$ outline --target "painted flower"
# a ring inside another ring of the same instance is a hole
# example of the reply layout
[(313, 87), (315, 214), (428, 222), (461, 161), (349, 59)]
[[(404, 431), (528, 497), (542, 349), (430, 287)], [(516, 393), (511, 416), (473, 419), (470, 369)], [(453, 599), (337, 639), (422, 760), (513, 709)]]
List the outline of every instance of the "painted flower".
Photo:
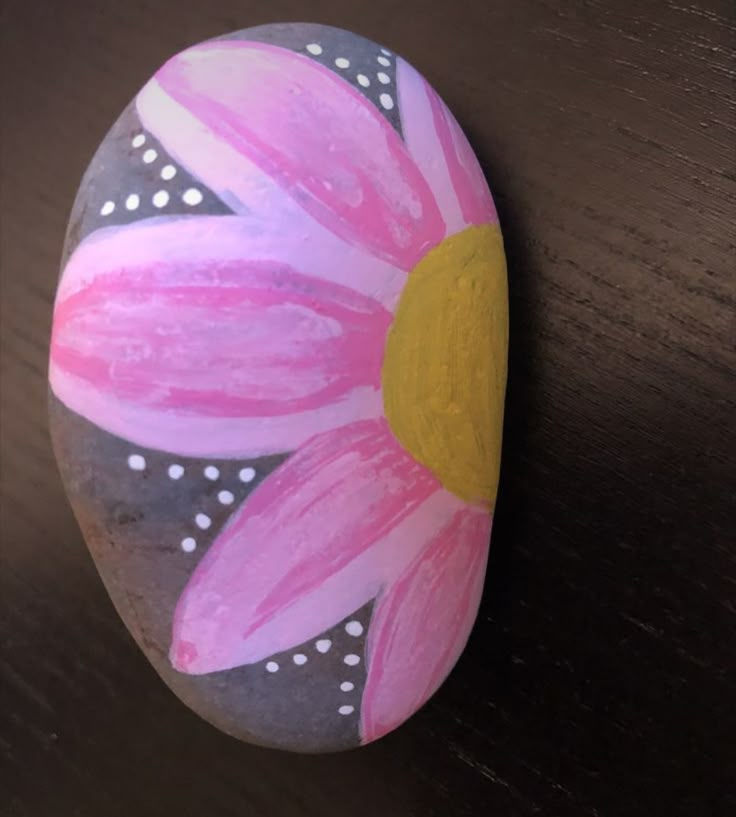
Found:
[(178, 162), (225, 201), (235, 215), (158, 217), (96, 231), (76, 249), (64, 272), (56, 304), (50, 373), (53, 391), (67, 406), (104, 429), (137, 444), (182, 455), (239, 458), (294, 451), (238, 508), (197, 566), (176, 607), (170, 658), (175, 669), (197, 675), (255, 662), (314, 637), (375, 598), (366, 645), (367, 677), (360, 710), (363, 743), (381, 736), (403, 721), (435, 691), (458, 657), (472, 626), (481, 593), (497, 479), (505, 372), (506, 316), (505, 264), (495, 210), (473, 152), (443, 102), (408, 64), (397, 60), (397, 88), (403, 140), (374, 106), (334, 73), (301, 55), (271, 45), (230, 41), (198, 45), (167, 62), (135, 100), (141, 121)]

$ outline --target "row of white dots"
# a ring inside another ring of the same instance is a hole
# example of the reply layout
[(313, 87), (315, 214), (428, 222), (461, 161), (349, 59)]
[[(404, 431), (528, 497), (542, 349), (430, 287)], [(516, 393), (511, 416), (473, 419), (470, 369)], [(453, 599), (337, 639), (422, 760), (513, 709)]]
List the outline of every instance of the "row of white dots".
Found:
[[(364, 74), (360, 73), (355, 77), (357, 81), (362, 87), (366, 88), (370, 86), (370, 81), (369, 77)], [(390, 77), (386, 73), (382, 72), (379, 72), (375, 75), (380, 83), (385, 85), (390, 83), (391, 81)]]
[[(360, 636), (363, 632), (363, 626), (358, 620), (353, 620), (345, 624), (345, 629), (347, 633), (355, 637)], [(343, 704), (338, 707), (338, 713), (344, 716), (352, 714), (355, 710), (354, 706), (350, 704)], [(350, 681), (344, 681), (340, 683), (340, 690), (345, 693), (353, 691), (355, 687), (354, 683)], [(353, 666), (360, 662), (353, 661), (357, 656), (351, 654), (346, 656), (344, 660), (346, 664)]]
[[(347, 666), (357, 666), (360, 662), (360, 656), (352, 653), (344, 656), (343, 661)], [(302, 653), (297, 653), (292, 656), (294, 664), (301, 666), (307, 663), (308, 657)], [(278, 663), (274, 661), (268, 661), (265, 666), (266, 670), (270, 673), (276, 673), (280, 668)], [(347, 685), (341, 685), (342, 691), (349, 691)], [(349, 681), (344, 684), (350, 683), (350, 690), (354, 686)]]
[[(168, 181), (174, 178), (177, 172), (177, 168), (172, 164), (168, 163), (162, 167), (159, 174), (162, 179)], [(149, 164), (153, 163), (158, 156), (157, 150), (150, 148), (143, 153), (142, 158), (144, 163)], [(134, 138), (132, 143), (135, 148), (145, 141), (145, 135), (141, 134)], [(137, 144), (137, 139), (144, 140)]]
[[(160, 171), (161, 178), (168, 181), (174, 177), (177, 171), (175, 166), (171, 164), (166, 164)], [(142, 155), (142, 159), (145, 164), (152, 164), (158, 157), (158, 152), (153, 148), (147, 148)], [(133, 137), (132, 144), (134, 148), (140, 147), (145, 143), (146, 139), (145, 135), (141, 133)]]
[[(200, 512), (195, 515), (195, 524), (202, 530), (207, 530), (211, 527), (212, 521), (207, 514)], [(256, 474), (255, 470), (249, 466), (240, 470), (238, 477), (242, 482), (247, 483), (251, 482), (254, 478)], [(234, 501), (234, 494), (228, 490), (220, 490), (217, 496), (219, 502), (224, 505), (231, 505)], [(215, 465), (209, 465), (204, 468), (203, 473), (206, 478), (211, 481), (217, 480), (220, 476), (220, 471)], [(181, 543), (182, 549), (188, 552), (192, 552), (196, 547), (196, 541), (191, 537), (187, 537)], [(176, 464), (169, 467), (169, 476), (175, 479), (180, 478), (184, 470), (182, 466)], [(172, 476), (172, 469), (176, 469), (175, 476)]]
[[(339, 57), (334, 60), (335, 66), (343, 70), (350, 67), (351, 63), (347, 58)], [(390, 78), (383, 72), (379, 72), (378, 74), (379, 80), (384, 84), (388, 84), (390, 82)], [(378, 62), (385, 67), (389, 67), (391, 64), (389, 60), (383, 57), (378, 57)], [(359, 74), (358, 77), (366, 77), (362, 74)]]
[[(357, 637), (363, 633), (363, 626), (358, 620), (353, 620), (345, 624), (345, 631), (349, 634)], [(329, 651), (332, 644), (331, 639), (321, 639), (315, 642), (316, 650), (323, 654)], [(349, 653), (343, 657), (343, 662), (350, 667), (357, 666), (361, 661), (360, 656), (354, 653)], [(356, 709), (352, 704), (341, 704), (337, 710), (340, 715), (345, 716), (352, 714)], [(308, 657), (303, 653), (297, 653), (292, 656), (292, 660), (296, 666), (301, 666), (307, 663)], [(267, 672), (272, 673), (278, 672), (281, 666), (275, 661), (271, 660), (266, 663), (265, 668)], [(341, 681), (340, 690), (346, 693), (355, 690), (355, 684), (350, 681)]]
[[(394, 101), (390, 94), (384, 93), (379, 96), (379, 100), (383, 108), (390, 111), (394, 106)], [(382, 55), (376, 57), (378, 63), (384, 67), (390, 67), (391, 61), (387, 58), (391, 55), (387, 49), (381, 48)], [(317, 43), (311, 43), (306, 46), (306, 50), (311, 54), (317, 56), (323, 53), (323, 47)], [(334, 60), (336, 67), (344, 70), (350, 67), (350, 60), (344, 57), (339, 57)], [(370, 78), (361, 72), (356, 77), (358, 84), (365, 88), (370, 86)], [(379, 71), (376, 76), (379, 82), (384, 85), (390, 83), (390, 78), (384, 71)]]
[[(345, 628), (348, 633), (352, 635), (360, 635), (363, 631), (362, 625), (357, 621), (352, 621), (347, 623)], [(354, 706), (349, 704), (340, 705), (337, 712), (341, 715), (348, 715), (354, 713)], [(353, 682), (349, 681), (344, 681), (340, 683), (340, 690), (343, 692), (350, 692), (354, 690), (355, 686)], [(344, 657), (344, 662), (350, 666), (355, 666), (360, 662), (353, 660), (358, 657), (353, 654), (350, 654)]]
[[(128, 465), (131, 470), (142, 471), (146, 469), (146, 458), (139, 454), (131, 454), (128, 458)], [(184, 477), (185, 469), (180, 463), (172, 463), (167, 470), (168, 477), (175, 481)], [(208, 530), (213, 522), (208, 515), (203, 513), (197, 513), (194, 520), (197, 527), (202, 530)], [(217, 498), (220, 503), (228, 506), (234, 504), (235, 496), (232, 491), (224, 489), (218, 492)], [(256, 475), (256, 471), (251, 467), (243, 467), (238, 474), (240, 481), (246, 484), (252, 482)], [(181, 540), (180, 547), (184, 552), (191, 553), (196, 549), (197, 543), (195, 537), (187, 536)], [(204, 477), (212, 482), (220, 478), (220, 470), (215, 465), (207, 465), (203, 470)]]
[[(182, 201), (189, 206), (195, 206), (201, 203), (203, 199), (201, 191), (196, 188), (188, 188), (181, 196)], [(159, 190), (153, 195), (151, 200), (153, 205), (159, 209), (165, 207), (170, 201), (170, 194), (164, 190)], [(129, 211), (135, 211), (140, 205), (140, 196), (136, 194), (131, 194), (125, 199), (124, 206)], [(100, 212), (101, 216), (107, 216), (113, 213), (116, 208), (115, 202), (111, 200), (107, 200), (101, 207)]]
[[(381, 48), (382, 55), (377, 56), (377, 61), (382, 65), (387, 66), (391, 64), (387, 57), (391, 56), (391, 52), (384, 48)], [(317, 43), (311, 43), (306, 46), (306, 50), (311, 54), (317, 56), (323, 53), (323, 48)], [(341, 60), (349, 65), (349, 62), (343, 58), (337, 58)], [(144, 143), (135, 144), (135, 140), (134, 139), (134, 146), (138, 147)]]
[[(145, 458), (139, 454), (131, 454), (128, 458), (128, 465), (131, 470), (140, 471), (145, 470), (147, 464)], [(178, 480), (184, 475), (185, 471), (184, 467), (177, 463), (169, 465), (167, 472), (171, 479)], [(254, 468), (250, 467), (244, 467), (239, 472), (238, 476), (240, 480), (245, 483), (249, 483), (256, 477), (256, 472)], [(208, 465), (203, 470), (203, 474), (208, 480), (215, 481), (220, 477), (220, 471), (215, 465)]]
[[(256, 477), (256, 471), (251, 467), (246, 467), (239, 470), (238, 477), (241, 482), (249, 483)], [(186, 471), (182, 465), (176, 463), (169, 466), (167, 473), (170, 478), (174, 480), (180, 479)], [(216, 481), (220, 476), (220, 471), (215, 465), (208, 465), (203, 469), (203, 473), (206, 478), (211, 481)]]
[[(345, 631), (350, 635), (356, 637), (360, 636), (363, 632), (363, 626), (358, 620), (353, 620), (345, 624)], [(322, 654), (326, 654), (330, 649), (333, 642), (329, 639), (319, 639), (314, 644), (316, 651)], [(343, 660), (346, 665), (351, 666), (355, 666), (360, 663), (360, 657), (355, 654), (351, 653), (345, 656)], [(307, 656), (303, 653), (297, 653), (292, 656), (293, 663), (300, 666), (305, 664), (308, 660)], [(279, 669), (279, 664), (273, 660), (266, 663), (266, 670), (271, 673), (276, 673)], [(342, 691), (350, 691), (355, 686), (350, 682), (344, 682), (341, 686)]]

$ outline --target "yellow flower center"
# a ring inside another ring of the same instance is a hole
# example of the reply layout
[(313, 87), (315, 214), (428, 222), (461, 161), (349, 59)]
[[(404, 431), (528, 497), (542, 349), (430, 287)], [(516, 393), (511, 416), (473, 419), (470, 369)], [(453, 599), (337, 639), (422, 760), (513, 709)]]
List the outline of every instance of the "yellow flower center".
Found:
[(382, 375), (385, 413), (394, 434), (412, 456), (432, 471), (445, 488), (466, 501), (494, 506), (499, 474), (504, 397), (507, 367), (508, 318), (506, 266), (501, 233), (496, 225), (471, 226), (445, 240), (421, 259), (410, 273), (388, 336)]

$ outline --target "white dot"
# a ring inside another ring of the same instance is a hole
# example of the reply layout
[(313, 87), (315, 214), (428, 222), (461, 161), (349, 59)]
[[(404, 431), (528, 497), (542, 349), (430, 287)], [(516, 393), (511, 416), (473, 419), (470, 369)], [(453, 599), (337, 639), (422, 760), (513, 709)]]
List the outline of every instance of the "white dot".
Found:
[(344, 705), (339, 707), (338, 712), (342, 715), (348, 715), (354, 713), (354, 706), (350, 705)]
[(106, 216), (112, 213), (115, 209), (115, 205), (113, 201), (107, 200), (103, 205), (100, 211), (100, 215)]
[(298, 653), (293, 656), (293, 662), (298, 665), (304, 665), (308, 660), (306, 655)]
[(220, 474), (219, 470), (216, 466), (210, 465), (204, 468), (204, 475), (207, 479), (212, 481), (217, 480)]
[(394, 102), (392, 97), (386, 93), (382, 93), (379, 98), (381, 104), (385, 109), (390, 110), (394, 107)]
[(355, 666), (360, 663), (360, 657), (355, 654), (349, 654), (344, 657), (344, 663), (350, 666)]
[(140, 201), (140, 197), (136, 194), (131, 194), (126, 198), (125, 205), (126, 209), (130, 210), (134, 210), (138, 208)]
[(363, 627), (361, 623), (356, 620), (352, 620), (345, 625), (345, 630), (349, 635), (354, 636), (360, 636), (363, 632)]
[(272, 661), (268, 661), (265, 666), (266, 670), (270, 673), (274, 673), (278, 671), (279, 670), (279, 666), (276, 662)]
[(377, 75), (378, 80), (383, 84), (389, 84), (391, 80), (389, 76), (384, 72), (378, 72)]
[(340, 684), (340, 687), (341, 691), (345, 692), (349, 692), (353, 690), (354, 686), (353, 682), (345, 681)]
[(382, 65), (383, 66), (387, 67), (391, 65), (390, 60), (388, 59), (384, 56), (378, 56), (377, 59), (378, 63)]
[(323, 50), (319, 44), (315, 43), (311, 43), (306, 46), (306, 50), (310, 53), (314, 55), (320, 55)]
[(391, 54), (391, 52), (385, 48), (381, 48), (381, 52), (385, 55), (390, 56)]
[(340, 57), (335, 60), (335, 65), (339, 68), (344, 69), (350, 67), (350, 62), (347, 58)]
[(137, 148), (141, 146), (145, 143), (146, 139), (145, 135), (141, 133), (136, 135), (132, 140), (132, 147)]
[(202, 513), (198, 513), (195, 517), (195, 523), (199, 528), (204, 530), (208, 529), (211, 525), (211, 521), (210, 517)]
[(152, 199), (153, 204), (158, 208), (164, 207), (169, 201), (169, 195), (165, 190), (160, 190), (155, 193)]
[(363, 87), (367, 87), (370, 85), (370, 81), (368, 77), (363, 74), (358, 74), (356, 78), (359, 84)]
[(177, 171), (175, 167), (170, 164), (166, 164), (162, 169), (160, 173), (161, 178), (165, 180), (170, 180), (175, 176)]
[(157, 157), (157, 153), (154, 149), (150, 148), (144, 152), (143, 157), (143, 162), (149, 164), (153, 162)]
[(144, 470), (146, 466), (146, 462), (144, 457), (138, 454), (133, 454), (128, 457), (128, 462), (129, 468), (133, 470), (140, 471)]
[(315, 646), (318, 652), (323, 654), (329, 651), (332, 643), (330, 639), (321, 639), (316, 642)]
[(184, 468), (179, 464), (171, 464), (168, 469), (168, 475), (171, 479), (178, 480), (183, 476), (184, 472)]
[(197, 205), (201, 202), (203, 198), (202, 194), (198, 189), (194, 188), (190, 188), (185, 191), (182, 197), (183, 201), (187, 204), (191, 206)]
[(218, 493), (218, 499), (221, 504), (228, 505), (232, 504), (234, 501), (234, 496), (232, 492), (225, 490), (223, 490)]
[(185, 537), (181, 542), (181, 548), (186, 552), (193, 552), (196, 548), (196, 540), (191, 537)]
[(255, 478), (256, 474), (255, 470), (251, 467), (247, 467), (240, 470), (239, 474), (239, 478), (242, 482), (247, 483), (251, 482)]

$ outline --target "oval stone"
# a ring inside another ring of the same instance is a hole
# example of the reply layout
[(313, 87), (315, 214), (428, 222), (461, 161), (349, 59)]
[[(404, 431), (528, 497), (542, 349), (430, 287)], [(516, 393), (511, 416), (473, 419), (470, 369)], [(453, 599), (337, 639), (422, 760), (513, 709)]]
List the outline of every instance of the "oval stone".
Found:
[(468, 639), (482, 592), (499, 468), (507, 346), (506, 268), (496, 210), (475, 155), (448, 108), (420, 74), (392, 51), (348, 32), (324, 26), (298, 24), (255, 27), (197, 45), (171, 58), (138, 93), (103, 140), (84, 177), (70, 219), (55, 306), (50, 358), (50, 417), (55, 450), (69, 499), (106, 587), (126, 626), (164, 681), (191, 708), (224, 731), (254, 743), (309, 753), (346, 749), (378, 739), (402, 723), (430, 697), (449, 673)]

